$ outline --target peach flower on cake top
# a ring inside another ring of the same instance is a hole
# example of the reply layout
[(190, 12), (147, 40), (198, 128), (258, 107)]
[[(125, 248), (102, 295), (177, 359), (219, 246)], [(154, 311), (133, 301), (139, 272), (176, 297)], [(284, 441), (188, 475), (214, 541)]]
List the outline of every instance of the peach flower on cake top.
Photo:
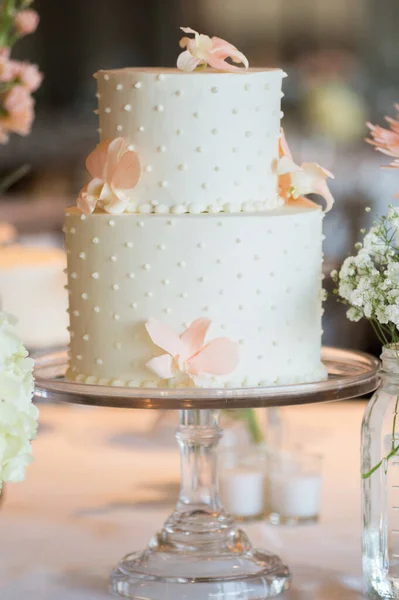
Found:
[(207, 35), (201, 34), (188, 27), (180, 27), (182, 31), (189, 34), (194, 34), (194, 38), (185, 37), (181, 38), (179, 44), (181, 48), (187, 48), (179, 56), (177, 60), (177, 66), (179, 69), (187, 72), (194, 71), (197, 67), (209, 65), (211, 68), (222, 71), (235, 71), (242, 69), (225, 61), (228, 57), (235, 63), (242, 63), (246, 70), (249, 65), (248, 61), (245, 55), (238, 50), (235, 46), (220, 38), (216, 37), (211, 38)]
[(37, 28), (39, 21), (39, 16), (36, 11), (30, 9), (26, 9), (21, 11), (16, 14), (14, 21), (14, 25), (17, 32), (20, 36), (27, 35), (33, 33)]
[(129, 202), (129, 198), (126, 192), (136, 187), (140, 177), (140, 163), (137, 153), (129, 150), (127, 142), (122, 137), (101, 142), (93, 152), (86, 158), (86, 167), (93, 180), (81, 190), (77, 202), (78, 208), (85, 214), (91, 214), (97, 206), (107, 212), (113, 214), (119, 214), (124, 212)]
[(303, 163), (299, 166), (293, 160), (292, 154), (287, 143), (283, 129), (281, 129), (279, 144), (279, 159), (277, 162), (276, 172), (278, 176), (278, 188), (279, 196), (286, 202), (297, 199), (308, 194), (316, 194), (321, 196), (325, 199), (326, 205), (325, 211), (328, 212), (332, 207), (334, 203), (334, 199), (330, 191), (326, 182), (327, 178), (334, 178), (333, 174), (326, 169), (322, 167), (317, 163)]
[(186, 376), (195, 384), (208, 375), (221, 376), (231, 374), (236, 368), (239, 361), (239, 344), (225, 337), (214, 339), (205, 344), (205, 337), (211, 324), (210, 320), (206, 318), (200, 318), (194, 321), (179, 337), (169, 326), (154, 319), (150, 319), (145, 326), (148, 333), (154, 344), (168, 353), (149, 360), (146, 366), (162, 379), (171, 379), (182, 375)]
[[(390, 117), (385, 117), (385, 119), (388, 123), (391, 129), (384, 128), (380, 126), (367, 123), (367, 125), (371, 133), (372, 139), (365, 140), (372, 145), (380, 152), (395, 159), (389, 166), (395, 168), (399, 168), (399, 120), (396, 120)], [(394, 106), (398, 112), (398, 119), (399, 117), (399, 103)]]

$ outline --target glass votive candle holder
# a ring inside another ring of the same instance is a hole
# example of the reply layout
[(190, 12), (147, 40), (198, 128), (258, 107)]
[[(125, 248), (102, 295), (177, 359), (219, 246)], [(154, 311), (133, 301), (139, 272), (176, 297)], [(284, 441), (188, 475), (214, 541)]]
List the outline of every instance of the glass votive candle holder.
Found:
[(266, 449), (262, 446), (243, 447), (229, 448), (219, 454), (219, 487), (222, 503), (226, 511), (237, 520), (246, 521), (263, 518), (266, 512)]
[(285, 451), (277, 452), (269, 455), (268, 466), (268, 498), (269, 522), (273, 524), (289, 524), (314, 523), (318, 521), (320, 513), (322, 480), (322, 456), (317, 454), (309, 454), (300, 450), (291, 452)]

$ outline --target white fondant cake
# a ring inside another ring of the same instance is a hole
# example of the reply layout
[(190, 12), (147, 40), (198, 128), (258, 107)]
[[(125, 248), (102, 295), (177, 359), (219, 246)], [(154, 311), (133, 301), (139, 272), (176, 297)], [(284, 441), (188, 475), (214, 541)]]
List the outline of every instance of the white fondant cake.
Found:
[(15, 314), (18, 318), (17, 331), (26, 346), (32, 349), (61, 346), (68, 342), (68, 321), (66, 312), (68, 303), (65, 287), (67, 280), (64, 272), (66, 264), (65, 254), (61, 249), (29, 247), (17, 245), (11, 245), (0, 248), (0, 305), (2, 310)]
[(261, 210), (275, 207), (278, 200), (276, 193), (277, 177), (272, 167), (278, 156), (278, 139), (280, 127), (281, 84), (284, 73), (280, 70), (251, 70), (238, 73), (202, 72), (184, 73), (175, 69), (123, 69), (110, 71), (101, 71), (97, 74), (100, 132), (100, 140), (114, 139), (121, 136), (138, 152), (142, 168), (140, 181), (131, 194), (130, 212), (171, 212), (176, 214), (225, 211), (229, 212)]
[(83, 218), (77, 209), (68, 210), (66, 217), (66, 244), (68, 255), (71, 331), (71, 356), (69, 377), (90, 383), (119, 380), (120, 384), (157, 386), (160, 382), (146, 366), (147, 361), (159, 353), (149, 338), (144, 325), (152, 317), (169, 324), (180, 333), (197, 317), (208, 317), (212, 320), (211, 337), (226, 336), (240, 343), (240, 362), (236, 371), (226, 378), (208, 382), (213, 385), (224, 384), (242, 386), (268, 385), (322, 379), (324, 372), (320, 362), (321, 328), (321, 268), (322, 210), (299, 203), (295, 206), (260, 214), (166, 216), (121, 214), (116, 217), (99, 212)]
[[(322, 209), (306, 199), (294, 200), (287, 179), (290, 168), (300, 175), (304, 172), (289, 161), (289, 151), (282, 167), (283, 179), (278, 181), (280, 109), (282, 70), (253, 70), (230, 73), (210, 71), (187, 73), (165, 69), (124, 69), (97, 73), (101, 145), (86, 163), (94, 181), (81, 192), (78, 208), (67, 209), (65, 225), (70, 306), (70, 362), (67, 377), (78, 382), (151, 387), (188, 385), (179, 377), (163, 380), (158, 372), (169, 372), (166, 364), (191, 376), (189, 360), (179, 355), (181, 348), (163, 359), (162, 370), (150, 369), (147, 363), (172, 346), (173, 331), (179, 335), (195, 321), (197, 329), (204, 326), (204, 317), (212, 321), (208, 339), (224, 337), (239, 347), (239, 366), (227, 374), (218, 365), (187, 383), (205, 386), (258, 386), (319, 380), (327, 376), (321, 361), (321, 325)], [(185, 334), (185, 349), (198, 352), (201, 334), (194, 344), (191, 331)], [(138, 159), (131, 157), (135, 151), (141, 165), (138, 183), (135, 174)], [(327, 176), (311, 166), (310, 177)], [(126, 176), (115, 168), (118, 163), (125, 163)], [(206, 345), (201, 351), (210, 363)], [(277, 187), (289, 197), (279, 198)]]

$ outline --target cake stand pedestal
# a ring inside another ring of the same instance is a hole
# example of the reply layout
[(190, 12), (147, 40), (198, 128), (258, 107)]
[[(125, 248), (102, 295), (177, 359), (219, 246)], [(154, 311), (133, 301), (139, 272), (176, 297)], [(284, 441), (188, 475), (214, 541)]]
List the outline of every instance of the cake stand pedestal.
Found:
[(269, 407), (348, 399), (374, 391), (378, 385), (378, 360), (363, 353), (327, 348), (323, 348), (323, 360), (330, 376), (326, 381), (268, 388), (226, 389), (147, 389), (99, 386), (67, 382), (64, 378), (67, 364), (66, 353), (62, 352), (40, 357), (36, 364), (36, 396), (79, 404), (126, 408), (179, 409), (179, 424), (176, 435), (181, 455), (181, 489), (176, 508), (159, 533), (154, 536), (146, 550), (127, 555), (111, 573), (111, 586), (113, 591), (123, 597), (138, 600), (261, 600), (275, 596), (288, 588), (291, 580), (289, 570), (278, 557), (266, 551), (253, 548), (245, 533), (236, 527), (232, 518), (224, 510), (218, 494), (217, 459), (216, 448), (222, 434), (219, 424), (220, 409), (252, 407)]

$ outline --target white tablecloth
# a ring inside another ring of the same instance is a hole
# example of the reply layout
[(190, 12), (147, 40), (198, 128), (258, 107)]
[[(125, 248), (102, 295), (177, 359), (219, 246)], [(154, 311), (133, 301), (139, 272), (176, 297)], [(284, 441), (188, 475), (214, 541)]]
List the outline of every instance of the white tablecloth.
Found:
[[(153, 434), (150, 426), (159, 415), (150, 411), (129, 411), (66, 406), (42, 406), (40, 435), (34, 445), (35, 462), (28, 470), (26, 483), (7, 486), (0, 512), (0, 599), (5, 600), (102, 600), (112, 597), (107, 588), (109, 570), (125, 553), (142, 548), (171, 511), (178, 491), (179, 459), (173, 436), (173, 417)], [(323, 497), (321, 521), (318, 525), (295, 527), (275, 527), (265, 523), (248, 525), (247, 530), (256, 545), (278, 552), (290, 567), (294, 577), (292, 589), (284, 595), (284, 600), (355, 600), (362, 597), (361, 588), (359, 448), (360, 426), (365, 403), (354, 402), (283, 409), (292, 434), (324, 448), (325, 455), (323, 481)]]

